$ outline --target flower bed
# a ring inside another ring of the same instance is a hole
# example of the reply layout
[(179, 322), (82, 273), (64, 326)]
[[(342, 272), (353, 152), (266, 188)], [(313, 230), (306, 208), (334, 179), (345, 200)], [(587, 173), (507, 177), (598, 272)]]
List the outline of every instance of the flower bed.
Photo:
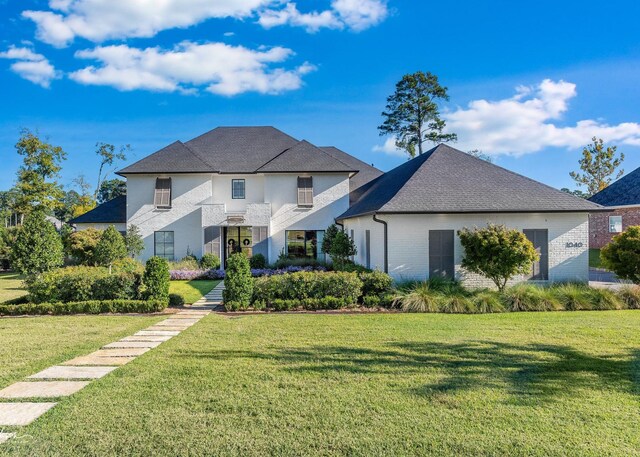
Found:
[[(225, 277), (225, 270), (213, 269), (211, 270), (171, 270), (170, 273), (171, 280), (191, 280), (204, 279), (223, 280)], [(267, 268), (263, 269), (251, 269), (251, 273), (253, 277), (258, 277), (279, 275), (291, 273), (318, 271), (326, 271), (325, 267), (320, 266), (310, 267), (290, 266), (282, 269), (271, 269)]]

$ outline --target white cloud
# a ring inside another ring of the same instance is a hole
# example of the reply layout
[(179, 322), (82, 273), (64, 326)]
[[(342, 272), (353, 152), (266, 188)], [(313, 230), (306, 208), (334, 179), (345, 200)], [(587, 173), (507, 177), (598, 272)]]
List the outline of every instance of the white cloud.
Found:
[(35, 53), (31, 48), (10, 46), (8, 50), (4, 52), (0, 52), (0, 58), (16, 60), (9, 68), (23, 78), (32, 82), (45, 88), (49, 88), (52, 80), (60, 77), (59, 73), (43, 55)]
[(252, 16), (256, 10), (274, 1), (272, 0), (145, 0), (49, 0), (49, 6), (54, 11), (24, 11), (23, 16), (34, 21), (37, 26), (37, 36), (40, 40), (59, 47), (67, 46), (77, 36), (96, 42), (101, 42), (105, 40), (132, 37), (150, 37), (162, 30), (179, 27), (189, 27), (210, 18), (244, 18)]
[(298, 10), (296, 3), (290, 1), (280, 8), (266, 9), (260, 13), (258, 22), (265, 28), (271, 28), (277, 26), (286, 25), (304, 27), (308, 32), (313, 33), (323, 28), (336, 29), (348, 28), (354, 31), (362, 31), (383, 21), (388, 14), (386, 0), (334, 0), (331, 4), (331, 8), (326, 10), (303, 13)]
[(302, 85), (302, 76), (316, 68), (307, 63), (293, 69), (273, 68), (272, 65), (286, 60), (294, 54), (292, 50), (281, 47), (253, 50), (240, 46), (233, 46), (222, 43), (199, 44), (191, 42), (184, 42), (170, 50), (164, 50), (157, 47), (142, 49), (134, 48), (124, 45), (100, 47), (90, 50), (77, 51), (76, 57), (83, 59), (93, 59), (100, 62), (100, 66), (89, 66), (69, 74), (72, 79), (82, 84), (111, 86), (124, 91), (140, 89), (158, 91), (192, 93), (202, 88), (212, 93), (229, 96), (251, 91), (266, 94), (273, 94), (296, 89)]
[(22, 16), (35, 22), (37, 27), (36, 36), (42, 41), (58, 47), (68, 46), (77, 36), (95, 42), (102, 42), (109, 39), (122, 39), (134, 37), (151, 37), (163, 30), (174, 28), (186, 28), (212, 18), (229, 18), (244, 19), (257, 16), (260, 24), (267, 28), (286, 24), (305, 27), (308, 31), (316, 31), (321, 28), (349, 28), (357, 32), (382, 22), (387, 14), (386, 0), (333, 0), (329, 8), (318, 12), (300, 13), (294, 3), (277, 0), (70, 0), (49, 0), (49, 11), (26, 10)]
[[(606, 141), (621, 144), (640, 145), (640, 123), (628, 122), (611, 125), (598, 120), (586, 119), (567, 126), (561, 125), (563, 116), (569, 110), (569, 101), (577, 95), (576, 85), (570, 82), (545, 80), (533, 87), (521, 86), (516, 88), (516, 94), (510, 98), (494, 101), (490, 101), (482, 99), (469, 102), (466, 108), (462, 107), (444, 113), (443, 116), (447, 123), (447, 131), (458, 133), (458, 142), (453, 146), (462, 150), (478, 149), (489, 155), (511, 155), (516, 156), (536, 152), (548, 147), (556, 147), (572, 149), (579, 148), (590, 142), (593, 136), (602, 138)], [(393, 139), (388, 139), (383, 145), (375, 146), (374, 150), (398, 155)]]

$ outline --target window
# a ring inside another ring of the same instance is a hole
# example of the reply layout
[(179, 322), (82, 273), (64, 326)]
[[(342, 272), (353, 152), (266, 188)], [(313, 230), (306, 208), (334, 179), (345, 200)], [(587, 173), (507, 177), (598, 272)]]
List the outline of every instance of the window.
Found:
[(167, 209), (171, 208), (171, 178), (157, 178), (155, 186), (154, 203), (154, 207), (161, 209)]
[(325, 258), (324, 254), (321, 250), (322, 243), (324, 235), (324, 231), (313, 231), (295, 230), (293, 231), (286, 231), (286, 253), (289, 258), (300, 258), (313, 259), (324, 262)]
[(540, 257), (539, 260), (533, 263), (531, 275), (529, 279), (534, 280), (548, 280), (548, 229), (525, 229), (523, 231), (525, 235), (533, 245), (536, 251)]
[(609, 232), (612, 233), (621, 233), (622, 231), (622, 216), (609, 216)]
[(243, 179), (233, 179), (232, 182), (232, 199), (245, 199), (245, 180)]
[(298, 177), (298, 206), (307, 207), (313, 206), (313, 181), (312, 177)]
[(158, 231), (154, 233), (154, 255), (160, 257), (170, 260), (174, 259), (174, 231)]

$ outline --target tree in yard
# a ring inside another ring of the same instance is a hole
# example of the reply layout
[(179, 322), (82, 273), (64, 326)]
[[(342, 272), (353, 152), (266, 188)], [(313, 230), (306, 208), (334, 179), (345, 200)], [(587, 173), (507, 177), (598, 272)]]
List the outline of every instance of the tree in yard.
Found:
[(96, 202), (93, 196), (89, 191), (91, 186), (85, 179), (84, 175), (80, 175), (73, 180), (73, 183), (79, 191), (77, 194), (78, 195), (77, 200), (70, 210), (72, 218), (77, 217), (95, 208)]
[(11, 266), (22, 274), (33, 277), (63, 265), (63, 248), (61, 239), (53, 224), (46, 220), (44, 213), (40, 211), (30, 212), (26, 218), (23, 225), (18, 231), (11, 250)]
[(134, 258), (140, 254), (144, 249), (144, 242), (139, 229), (136, 225), (132, 224), (128, 226), (125, 237), (125, 243), (127, 252), (130, 257)]
[(621, 279), (630, 280), (636, 284), (640, 284), (640, 226), (632, 226), (627, 228), (624, 232), (613, 237), (612, 241), (603, 248), (600, 254), (603, 266), (612, 271)]
[(331, 246), (335, 237), (339, 231), (339, 230), (336, 224), (331, 224), (325, 231), (322, 243), (321, 250), (323, 253), (328, 254), (330, 253)]
[(76, 231), (69, 236), (68, 254), (81, 264), (86, 265), (96, 265), (95, 249), (102, 236), (102, 231), (94, 228), (88, 228), (88, 229)]
[(127, 257), (127, 249), (124, 237), (111, 225), (103, 232), (99, 241), (95, 249), (95, 258), (99, 265), (108, 266), (110, 272), (114, 261)]
[(499, 225), (490, 224), (486, 227), (470, 229), (464, 228), (457, 232), (465, 252), (462, 262), (462, 267), (468, 271), (482, 275), (492, 280), (500, 292), (503, 291), (509, 279), (519, 274), (529, 274), (533, 262), (537, 261), (539, 257), (533, 245), (522, 232)]
[(617, 179), (623, 175), (624, 171), (621, 169), (616, 173), (624, 159), (624, 154), (616, 155), (617, 146), (610, 146), (605, 149), (603, 140), (593, 137), (592, 143), (584, 148), (582, 154), (582, 158), (579, 160), (580, 168), (584, 173), (575, 172), (571, 172), (570, 176), (577, 182), (578, 186), (586, 186), (588, 195), (591, 196), (607, 187), (612, 181), (612, 174)]
[(99, 142), (100, 143), (96, 143), (96, 153), (100, 159), (100, 163), (94, 198), (97, 199), (100, 190), (103, 182), (112, 170), (107, 169), (110, 167), (117, 161), (126, 160), (126, 152), (130, 150), (130, 145), (123, 145), (117, 152), (115, 146), (111, 144)]
[(356, 255), (357, 251), (356, 247), (352, 239), (343, 231), (338, 231), (331, 242), (329, 253), (333, 261), (339, 269), (340, 268), (349, 262), (349, 257)]
[(111, 179), (109, 180), (103, 180), (100, 185), (97, 196), (97, 202), (100, 204), (126, 194), (126, 181), (119, 179)]
[(424, 152), (423, 144), (427, 141), (434, 143), (456, 141), (458, 136), (454, 133), (444, 133), (446, 122), (440, 117), (439, 102), (450, 100), (446, 88), (440, 85), (437, 76), (430, 73), (418, 72), (411, 74), (407, 74), (397, 83), (395, 93), (387, 98), (387, 104), (383, 113), (384, 123), (377, 128), (381, 136), (391, 135), (395, 136), (395, 143), (398, 148), (406, 151), (412, 159), (416, 154), (416, 148), (419, 155)]
[(17, 213), (24, 215), (28, 214), (33, 210), (51, 212), (60, 205), (60, 201), (63, 196), (63, 190), (56, 180), (61, 169), (61, 162), (66, 158), (66, 154), (61, 147), (52, 145), (43, 141), (31, 131), (24, 129), (15, 147), (19, 155), (23, 156), (23, 165), (18, 169), (16, 188), (16, 196), (13, 209)]

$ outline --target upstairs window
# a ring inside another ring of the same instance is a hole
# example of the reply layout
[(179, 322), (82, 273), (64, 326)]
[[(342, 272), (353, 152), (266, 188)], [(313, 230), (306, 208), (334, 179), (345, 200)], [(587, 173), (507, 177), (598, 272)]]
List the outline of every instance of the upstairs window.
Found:
[(167, 209), (171, 208), (171, 178), (157, 178), (155, 186), (154, 202), (154, 206), (159, 209)]
[(313, 181), (312, 177), (298, 177), (298, 206), (305, 207), (313, 207)]
[(610, 216), (609, 219), (609, 232), (612, 233), (621, 233), (622, 231), (622, 216)]
[(243, 179), (232, 179), (232, 199), (245, 199), (245, 180)]

